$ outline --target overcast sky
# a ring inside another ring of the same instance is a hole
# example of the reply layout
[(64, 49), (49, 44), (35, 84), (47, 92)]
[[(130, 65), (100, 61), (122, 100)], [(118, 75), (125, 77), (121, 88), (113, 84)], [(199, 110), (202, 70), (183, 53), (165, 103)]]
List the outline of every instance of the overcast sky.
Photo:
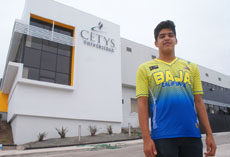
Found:
[[(230, 75), (230, 10), (230, 0), (148, 0), (55, 0), (59, 2), (102, 18), (117, 24), (120, 25), (121, 33), (121, 37), (137, 42), (150, 47), (155, 48), (154, 43), (153, 31), (156, 25), (161, 21), (169, 19), (174, 21), (176, 25), (178, 44), (176, 47), (176, 54), (177, 56), (196, 63), (227, 75)], [(0, 41), (1, 46), (0, 53), (0, 78), (2, 77), (4, 69), (6, 57), (8, 50), (12, 32), (14, 21), (16, 18), (20, 20), (24, 5), (25, 0), (2, 0), (0, 3), (0, 20), (1, 18), (0, 33), (1, 36)]]

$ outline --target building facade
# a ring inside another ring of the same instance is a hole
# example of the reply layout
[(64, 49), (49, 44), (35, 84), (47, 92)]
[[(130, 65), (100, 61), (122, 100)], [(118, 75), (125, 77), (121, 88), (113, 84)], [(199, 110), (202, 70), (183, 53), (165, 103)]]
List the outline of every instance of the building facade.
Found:
[(4, 75), (1, 86), (2, 93), (8, 96), (8, 107), (7, 120), (11, 125), (15, 144), (20, 144), (37, 140), (37, 136), (39, 132), (48, 132), (48, 138), (59, 137), (55, 128), (68, 128), (68, 136), (77, 136), (79, 124), (81, 127), (81, 136), (90, 135), (89, 126), (97, 126), (99, 132), (106, 132), (107, 126), (111, 125), (115, 133), (120, 132), (122, 120), (122, 100), (121, 71), (120, 30), (119, 26), (110, 22), (64, 5), (51, 0), (27, 0), (25, 6), (22, 19), (16, 20), (13, 31)]
[[(51, 0), (26, 0), (25, 6), (22, 19), (16, 20), (13, 31), (4, 74), (1, 84), (0, 110), (3, 116), (11, 125), (15, 144), (21, 144), (37, 140), (37, 135), (42, 132), (48, 132), (47, 138), (58, 138), (56, 128), (68, 128), (67, 136), (76, 136), (81, 132), (81, 136), (90, 135), (89, 126), (95, 126), (99, 129), (97, 133), (107, 132), (107, 127), (111, 125), (115, 134), (121, 132), (121, 128), (127, 128), (129, 124), (135, 127), (139, 127), (137, 114), (138, 110), (135, 95), (136, 73), (138, 66), (142, 63), (158, 57), (158, 52), (154, 49), (131, 41), (120, 37), (120, 29), (118, 25), (105, 20), (69, 7)], [(210, 114), (230, 114), (230, 77), (206, 68), (199, 66), (204, 90), (204, 99), (207, 109)]]

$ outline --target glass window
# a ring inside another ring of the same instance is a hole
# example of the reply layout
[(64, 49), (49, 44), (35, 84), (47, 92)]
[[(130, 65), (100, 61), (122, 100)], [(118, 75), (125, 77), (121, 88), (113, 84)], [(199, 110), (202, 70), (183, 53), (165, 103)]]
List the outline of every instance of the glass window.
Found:
[(155, 59), (157, 57), (153, 55), (152, 54), (152, 59)]
[(219, 106), (214, 106), (214, 112), (217, 113), (219, 112), (220, 108)]
[(34, 37), (32, 37), (31, 47), (37, 49), (41, 50), (42, 46), (42, 39)]
[(50, 70), (52, 71), (56, 71), (56, 56), (58, 55), (50, 53), (42, 52), (41, 67), (41, 69)]
[(41, 50), (42, 46), (42, 39), (30, 36), (26, 36), (26, 47), (30, 47)]
[(207, 111), (208, 108), (208, 104), (205, 103), (205, 107)]
[(66, 56), (71, 56), (72, 47), (67, 45), (59, 44), (58, 45), (58, 54)]
[(42, 50), (50, 52), (57, 53), (57, 43), (50, 41), (47, 40), (43, 40), (43, 45)]
[(36, 23), (35, 19), (31, 19), (30, 21), (30, 25), (32, 25), (38, 27), (43, 28), (43, 24), (42, 24), (39, 22), (37, 21)]
[(51, 78), (55, 78), (55, 72), (50, 71), (46, 70), (40, 70), (40, 76), (42, 77)]
[[(51, 82), (68, 85), (70, 84), (71, 69), (71, 65), (72, 47), (67, 45), (60, 44), (49, 40), (45, 40), (41, 38), (38, 38), (30, 36), (25, 36), (25, 45), (22, 45), (22, 50), (25, 51), (21, 53), (22, 55), (22, 61), (20, 61), (24, 63), (23, 77), (42, 81)], [(31, 29), (35, 29), (35, 27), (40, 27), (36, 29), (41, 30), (40, 28), (45, 29), (44, 32), (47, 32), (47, 30), (52, 31), (53, 23), (51, 23), (44, 21), (32, 18), (30, 18)], [(73, 36), (73, 30), (67, 29), (69, 28), (64, 28), (60, 26), (54, 25), (54, 31), (63, 34), (70, 36)], [(17, 60), (21, 60), (20, 59), (18, 54)]]
[(228, 115), (230, 115), (230, 107), (227, 107), (226, 110)]
[(202, 81), (202, 86), (205, 86), (205, 82)]
[(32, 43), (32, 36), (26, 36), (26, 47), (31, 47)]
[(126, 49), (128, 52), (132, 52), (132, 48), (128, 47), (126, 47)]
[(52, 30), (52, 24), (47, 22), (32, 18), (30, 20), (30, 25), (31, 25), (45, 29), (50, 30)]
[(70, 36), (73, 36), (73, 31), (69, 29), (65, 28), (55, 25), (54, 28), (55, 33), (56, 32)]
[(56, 83), (58, 83), (68, 85), (70, 84), (69, 81), (70, 83), (69, 79), (69, 75), (64, 74), (60, 73), (56, 73)]
[(40, 80), (43, 81), (48, 82), (55, 83), (54, 79), (52, 79), (40, 77)]
[(134, 112), (138, 113), (138, 106), (137, 99), (131, 98), (131, 113)]
[(39, 50), (34, 49), (30, 48), (25, 48), (24, 61), (24, 65), (26, 66), (38, 68), (40, 67), (40, 61), (41, 51)]
[(70, 58), (68, 57), (58, 55), (57, 60), (57, 72), (60, 72), (68, 74), (70, 73)]
[(28, 75), (27, 77), (28, 79), (39, 80), (39, 69), (31, 68), (26, 68), (28, 69), (27, 73), (28, 72), (27, 76)]
[(47, 23), (43, 25), (43, 28), (48, 30), (52, 31), (52, 24)]
[(24, 43), (26, 35), (25, 37), (24, 35), (22, 39), (21, 39), (19, 47), (16, 54), (15, 61), (15, 62), (22, 63), (23, 53), (24, 47)]

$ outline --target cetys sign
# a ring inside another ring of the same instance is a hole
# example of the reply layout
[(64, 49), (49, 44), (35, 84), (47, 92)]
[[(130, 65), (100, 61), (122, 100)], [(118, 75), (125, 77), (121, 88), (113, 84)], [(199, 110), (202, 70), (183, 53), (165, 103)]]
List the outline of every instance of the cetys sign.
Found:
[(115, 39), (112, 39), (114, 38), (108, 36), (105, 30), (103, 29), (104, 27), (102, 22), (99, 22), (98, 24), (92, 27), (88, 30), (82, 30), (80, 31), (80, 35), (83, 40), (84, 45), (97, 48), (103, 50), (111, 52), (114, 52), (115, 48), (116, 48)]

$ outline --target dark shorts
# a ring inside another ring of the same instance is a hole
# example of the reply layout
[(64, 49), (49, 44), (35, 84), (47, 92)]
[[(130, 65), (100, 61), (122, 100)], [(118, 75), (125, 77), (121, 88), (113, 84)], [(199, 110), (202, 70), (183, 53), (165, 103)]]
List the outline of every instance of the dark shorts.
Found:
[(203, 145), (201, 139), (202, 138), (171, 138), (167, 139), (164, 139), (154, 140), (156, 146), (157, 152), (157, 157), (203, 157)]

